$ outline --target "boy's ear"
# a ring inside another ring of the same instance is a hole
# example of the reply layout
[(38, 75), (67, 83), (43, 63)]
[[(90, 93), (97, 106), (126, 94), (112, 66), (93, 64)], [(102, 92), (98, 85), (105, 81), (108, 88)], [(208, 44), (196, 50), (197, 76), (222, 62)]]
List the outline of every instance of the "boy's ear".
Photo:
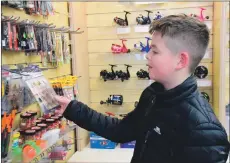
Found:
[(178, 63), (176, 69), (178, 70), (189, 66), (189, 56), (187, 52), (181, 52), (178, 56)]

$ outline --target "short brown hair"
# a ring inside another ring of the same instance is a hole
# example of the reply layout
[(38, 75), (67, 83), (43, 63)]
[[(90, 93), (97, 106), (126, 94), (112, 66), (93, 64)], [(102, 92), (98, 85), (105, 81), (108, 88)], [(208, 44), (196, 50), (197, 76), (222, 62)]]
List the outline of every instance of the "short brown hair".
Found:
[(207, 26), (202, 22), (196, 18), (190, 17), (192, 16), (182, 15), (170, 15), (157, 20), (156, 20), (151, 23), (149, 32), (151, 35), (155, 31), (160, 32), (162, 36), (165, 40), (166, 41), (166, 45), (169, 49), (171, 51), (175, 53), (177, 53), (183, 50), (186, 50), (189, 54), (191, 59), (190, 66), (190, 72), (192, 73), (198, 65), (204, 56), (209, 43), (209, 30)]

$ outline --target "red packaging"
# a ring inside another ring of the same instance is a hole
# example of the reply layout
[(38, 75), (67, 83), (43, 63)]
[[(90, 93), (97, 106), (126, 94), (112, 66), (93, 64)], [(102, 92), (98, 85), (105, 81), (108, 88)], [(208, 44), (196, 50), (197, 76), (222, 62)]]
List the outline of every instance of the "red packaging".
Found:
[(41, 139), (41, 132), (42, 128), (38, 126), (35, 126), (31, 128), (31, 129), (36, 131), (35, 136), (36, 141), (37, 140)]
[(31, 126), (36, 126), (36, 121), (35, 123), (37, 112), (31, 111), (27, 111), (28, 114), (31, 114), (31, 116), (30, 120)]
[(41, 137), (47, 130), (47, 124), (43, 123), (37, 124), (38, 127), (41, 127)]
[(21, 119), (20, 128), (25, 130), (26, 129), (31, 128), (32, 127), (31, 122), (31, 114), (27, 113), (23, 113), (21, 114), (20, 115)]
[(7, 22), (8, 28), (8, 35), (9, 39), (8, 37), (9, 45), (9, 49), (12, 49), (12, 35), (11, 26), (10, 22)]

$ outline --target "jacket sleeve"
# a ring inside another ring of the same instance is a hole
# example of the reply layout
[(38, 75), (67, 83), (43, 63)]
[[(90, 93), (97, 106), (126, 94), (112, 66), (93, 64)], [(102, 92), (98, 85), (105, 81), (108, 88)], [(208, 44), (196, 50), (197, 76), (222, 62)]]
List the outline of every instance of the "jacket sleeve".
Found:
[(80, 102), (74, 100), (70, 102), (65, 111), (63, 114), (65, 118), (72, 121), (78, 125), (79, 126), (89, 131), (92, 131), (101, 136), (114, 142), (121, 143), (127, 142), (131, 141), (136, 140), (136, 134), (138, 133), (137, 128), (137, 124), (140, 114), (137, 108), (130, 112), (126, 117), (121, 120), (107, 116), (104, 115), (90, 108), (86, 105)]
[(212, 123), (202, 123), (195, 127), (191, 132), (189, 136), (189, 138), (181, 154), (181, 158), (183, 159), (179, 162), (188, 163), (226, 163), (228, 156), (230, 148), (226, 132), (222, 126)]

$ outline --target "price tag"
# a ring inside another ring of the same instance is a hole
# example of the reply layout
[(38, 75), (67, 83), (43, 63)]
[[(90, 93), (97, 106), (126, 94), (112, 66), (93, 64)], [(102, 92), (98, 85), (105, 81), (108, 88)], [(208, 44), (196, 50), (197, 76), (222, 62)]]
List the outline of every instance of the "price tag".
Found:
[(212, 21), (205, 21), (206, 26), (207, 24), (208, 29), (212, 29)]
[(142, 33), (147, 32), (145, 33), (149, 32), (149, 25), (138, 25), (136, 26), (135, 27), (135, 32), (140, 33)]
[(211, 87), (212, 85), (212, 81), (207, 79), (198, 79), (197, 81), (198, 87)]
[(130, 27), (118, 27), (117, 30), (117, 34), (125, 34), (130, 33)]
[(203, 58), (204, 59), (211, 59), (212, 57), (212, 50), (207, 50)]
[(6, 46), (6, 44), (5, 40), (2, 40), (2, 46)]

